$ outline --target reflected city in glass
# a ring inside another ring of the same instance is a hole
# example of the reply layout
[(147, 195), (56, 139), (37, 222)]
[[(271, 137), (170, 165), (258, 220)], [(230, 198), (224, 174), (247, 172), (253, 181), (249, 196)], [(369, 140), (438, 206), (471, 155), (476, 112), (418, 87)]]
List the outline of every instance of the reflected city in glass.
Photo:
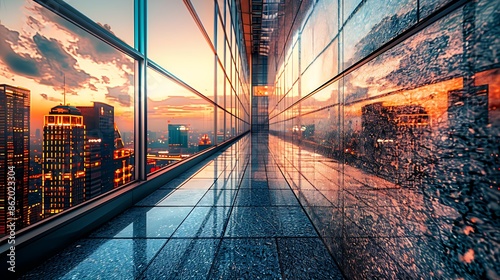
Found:
[[(298, 198), (347, 277), (354, 279), (434, 278), (439, 279), (497, 279), (499, 254), (497, 237), (499, 228), (499, 182), (500, 90), (498, 10), (498, 1), (469, 1), (448, 13), (440, 12), (448, 1), (405, 1), (392, 4), (388, 1), (341, 1), (344, 24), (334, 30), (327, 30), (321, 14), (326, 6), (337, 11), (337, 1), (310, 3), (310, 9), (288, 11), (291, 17), (304, 18), (302, 28), (285, 29), (277, 20), (274, 27), (297, 41), (285, 44), (278, 40), (272, 41), (270, 57), (278, 70), (269, 76), (275, 84), (275, 95), (270, 97), (270, 146)], [(362, 59), (429, 16), (436, 21), (366, 60)], [(292, 57), (297, 48), (302, 55), (297, 64)], [(316, 41), (320, 37), (332, 38), (328, 42)], [(296, 67), (303, 75), (294, 76)], [(340, 66), (333, 69), (326, 64)], [(336, 55), (326, 55), (332, 50)], [(297, 99), (294, 92), (303, 98)]]

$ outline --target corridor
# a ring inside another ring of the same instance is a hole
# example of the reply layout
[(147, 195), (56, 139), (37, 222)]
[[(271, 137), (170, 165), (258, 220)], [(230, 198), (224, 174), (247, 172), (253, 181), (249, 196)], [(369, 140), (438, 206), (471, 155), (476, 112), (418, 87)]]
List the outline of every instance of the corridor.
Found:
[(224, 151), (217, 154), (162, 187), (85, 238), (81, 239), (33, 270), (24, 275), (23, 279), (219, 279), (343, 279), (341, 273), (281, 172), (269, 150), (268, 135), (247, 135)]

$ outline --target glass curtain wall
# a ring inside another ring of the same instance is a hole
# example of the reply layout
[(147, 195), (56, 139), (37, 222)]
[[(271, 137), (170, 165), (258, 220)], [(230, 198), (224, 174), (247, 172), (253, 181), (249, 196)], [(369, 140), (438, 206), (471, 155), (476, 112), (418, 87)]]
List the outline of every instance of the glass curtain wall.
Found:
[[(246, 94), (236, 85), (240, 84), (248, 88), (248, 74), (240, 67), (247, 64), (239, 55), (240, 47), (232, 45), (240, 43), (241, 37), (231, 42), (231, 36), (235, 36), (234, 30), (238, 25), (238, 20), (234, 14), (226, 13), (226, 1), (170, 1), (148, 0), (148, 56), (155, 64), (151, 66), (156, 71), (148, 71), (148, 97), (147, 102), (148, 138), (147, 173), (152, 172), (170, 164), (186, 158), (198, 152), (227, 140), (248, 129), (249, 113), (239, 114), (233, 108), (233, 96), (241, 96)], [(248, 100), (236, 100), (235, 105), (248, 108)], [(236, 132), (238, 126), (243, 128)]]
[[(157, 1), (153, 0), (73, 1), (23, 1), (7, 0), (0, 3), (0, 237), (8, 234), (8, 219), (16, 218), (16, 231), (58, 214), (137, 180), (147, 180), (147, 174), (194, 155), (200, 151), (223, 142), (249, 130), (249, 75), (241, 31), (239, 15), (232, 9), (233, 3), (224, 1)], [(15, 211), (9, 211), (9, 202), (15, 195)]]
[[(318, 0), (294, 5), (288, 0), (278, 15), (270, 57), (269, 80), (276, 87), (269, 99), (271, 149), (299, 199), (346, 276), (353, 279), (389, 278), (496, 279), (500, 274), (498, 263), (500, 256), (496, 235), (499, 227), (499, 156), (498, 141), (500, 134), (500, 59), (499, 2), (491, 0), (465, 1), (404, 1), (354, 0), (334, 1)], [(294, 19), (292, 25), (283, 25), (281, 17)]]

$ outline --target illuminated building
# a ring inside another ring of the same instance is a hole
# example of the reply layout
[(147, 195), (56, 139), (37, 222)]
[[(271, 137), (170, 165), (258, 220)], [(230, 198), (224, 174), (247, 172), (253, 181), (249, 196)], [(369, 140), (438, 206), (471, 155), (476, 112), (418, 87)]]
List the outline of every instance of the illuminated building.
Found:
[(212, 144), (208, 135), (206, 134), (204, 134), (200, 139), (198, 144), (199, 150), (200, 151), (201, 151), (207, 148), (212, 146)]
[(169, 147), (186, 148), (188, 147), (188, 134), (189, 130), (188, 126), (184, 125), (168, 124), (168, 131)]
[(125, 184), (131, 181), (133, 177), (133, 165), (134, 167), (133, 156), (134, 154), (132, 149), (126, 148), (125, 149), (121, 134), (116, 124), (114, 124), (114, 151), (113, 155), (114, 167), (113, 166), (114, 172), (113, 187), (115, 188)]
[(52, 108), (49, 114), (44, 117), (42, 160), (42, 216), (45, 218), (85, 201), (85, 152), (84, 150), (86, 142), (85, 128), (81, 111), (76, 107), (60, 105)]
[(98, 102), (94, 102), (93, 106), (77, 106), (82, 114), (88, 140), (87, 142), (88, 148), (88, 156), (86, 159), (85, 167), (87, 171), (86, 188), (86, 200), (90, 199), (113, 188), (114, 172), (114, 166), (113, 162), (114, 154), (114, 107), (104, 103)]
[[(0, 234), (2, 235), (11, 231), (7, 228), (8, 218), (16, 218), (16, 230), (27, 224), (28, 201), (29, 155), (29, 147), (30, 92), (29, 90), (2, 84), (0, 87), (0, 103), (3, 107), (0, 111)], [(9, 199), (9, 191), (14, 191), (15, 199), (15, 212), (13, 217), (8, 213)], [(14, 189), (8, 188), (13, 185)], [(15, 178), (15, 180), (8, 179)]]

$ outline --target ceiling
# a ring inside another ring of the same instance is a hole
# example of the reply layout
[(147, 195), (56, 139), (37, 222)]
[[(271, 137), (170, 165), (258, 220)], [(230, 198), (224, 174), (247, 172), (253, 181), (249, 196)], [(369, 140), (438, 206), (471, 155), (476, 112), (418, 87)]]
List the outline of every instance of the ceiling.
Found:
[(241, 9), (242, 16), (244, 37), (247, 53), (249, 57), (253, 54), (258, 54), (266, 56), (269, 54), (269, 45), (274, 26), (274, 22), (278, 17), (279, 6), (282, 0), (240, 0), (239, 2)]

